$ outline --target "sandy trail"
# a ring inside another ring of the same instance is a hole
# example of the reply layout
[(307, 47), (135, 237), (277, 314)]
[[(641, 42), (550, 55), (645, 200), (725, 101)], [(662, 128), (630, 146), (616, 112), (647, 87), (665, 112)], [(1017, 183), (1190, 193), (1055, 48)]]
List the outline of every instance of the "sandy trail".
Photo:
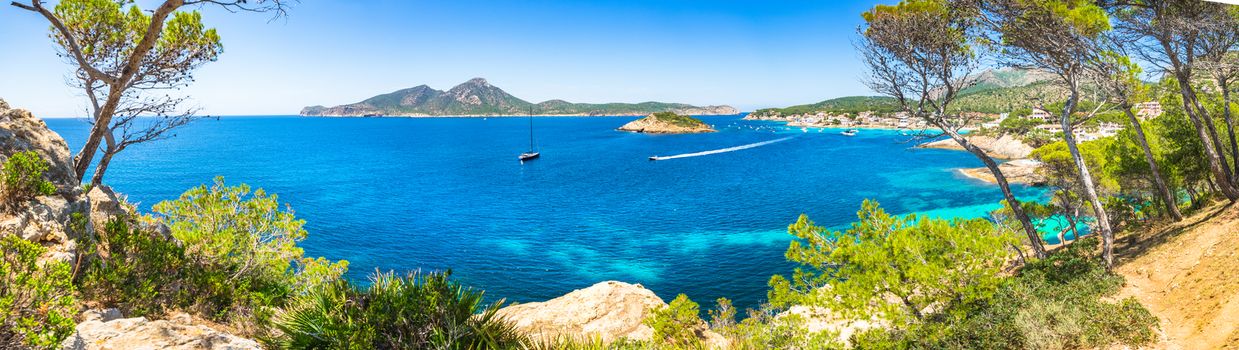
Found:
[(1118, 264), (1116, 271), (1127, 277), (1127, 283), (1120, 293), (1120, 297), (1134, 296), (1160, 319), (1163, 339), (1152, 348), (1167, 349), (1239, 349), (1239, 206), (1215, 206), (1177, 223), (1142, 232), (1121, 235), (1116, 245)]

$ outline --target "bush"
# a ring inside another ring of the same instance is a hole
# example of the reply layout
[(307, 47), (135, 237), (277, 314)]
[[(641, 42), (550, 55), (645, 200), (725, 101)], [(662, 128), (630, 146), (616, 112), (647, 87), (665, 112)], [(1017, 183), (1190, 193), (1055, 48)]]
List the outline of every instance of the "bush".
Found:
[[(155, 209), (160, 216), (139, 218), (115, 218), (105, 225), (104, 233), (97, 241), (84, 244), (84, 268), (79, 281), (84, 296), (108, 306), (121, 308), (131, 315), (158, 316), (170, 309), (182, 309), (216, 321), (231, 323), (247, 335), (259, 333), (251, 327), (263, 323), (273, 308), (283, 306), (291, 297), (339, 280), (347, 269), (347, 261), (334, 262), (321, 258), (306, 258), (296, 243), (306, 236), (302, 221), (295, 219), (291, 211), (280, 211), (275, 196), (268, 196), (261, 189), (251, 194), (247, 186), (227, 187), (218, 177), (213, 187), (203, 186), (189, 190), (177, 200), (156, 204)], [(139, 219), (157, 224), (161, 221), (170, 227), (172, 238), (137, 227)]]
[(43, 173), (49, 168), (49, 164), (33, 151), (26, 151), (14, 154), (5, 162), (0, 170), (0, 201), (6, 204), (10, 210), (14, 206), (40, 195), (52, 195), (56, 189), (54, 185), (43, 178)]
[(450, 348), (456, 349), (515, 348), (530, 346), (528, 339), (510, 324), (496, 315), (503, 301), (487, 305), (483, 303), (483, 292), (463, 287), (449, 278), (451, 272), (423, 274), (414, 272), (404, 276), (376, 273), (370, 286), (362, 290), (340, 279), (297, 296), (289, 305), (276, 313), (272, 320), (273, 334), (262, 338), (267, 347), (279, 349), (395, 349)]
[(858, 348), (1007, 349), (1051, 349), (1106, 348), (1116, 345), (1139, 347), (1154, 341), (1157, 319), (1132, 298), (1115, 303), (1104, 302), (1102, 298), (1115, 294), (1123, 282), (1120, 276), (1105, 271), (1099, 260), (1088, 252), (1096, 245), (1095, 238), (1089, 237), (1076, 242), (1044, 259), (1029, 263), (1014, 277), (1006, 279), (993, 298), (954, 307), (954, 311), (966, 316), (959, 318), (941, 318), (897, 330), (875, 330), (856, 337)]
[(820, 350), (845, 349), (845, 345), (838, 342), (838, 333), (830, 331), (809, 332), (805, 318), (798, 314), (787, 314), (779, 316), (772, 309), (764, 308), (759, 310), (749, 309), (747, 318), (737, 324), (734, 319), (735, 312), (731, 310), (730, 300), (720, 299), (716, 311), (712, 311), (712, 329), (725, 337), (731, 349), (777, 349)]
[(126, 316), (155, 316), (163, 314), (168, 308), (190, 307), (193, 303), (195, 288), (188, 282), (196, 269), (188, 265), (185, 250), (174, 241), (155, 233), (145, 231), (132, 226), (128, 218), (114, 218), (105, 224), (103, 242), (90, 242), (83, 245), (82, 254), (84, 261), (82, 270), (79, 274), (78, 283), (84, 298), (121, 309)]
[(666, 306), (653, 310), (642, 322), (653, 329), (653, 340), (671, 345), (675, 347), (688, 348), (698, 348), (703, 347), (698, 332), (704, 328), (704, 323), (699, 317), (699, 305), (691, 300), (685, 294), (680, 294)]
[(47, 249), (13, 235), (0, 236), (0, 348), (11, 349), (31, 348), (36, 349), (54, 349), (73, 332), (75, 325), (73, 320), (76, 310), (69, 265), (63, 262), (48, 262), (40, 265), (37, 260)]
[(888, 321), (897, 327), (922, 321), (954, 304), (984, 299), (992, 295), (1002, 280), (998, 273), (1012, 252), (1006, 248), (1015, 240), (1011, 233), (997, 230), (992, 223), (982, 220), (961, 220), (949, 221), (912, 215), (901, 217), (889, 215), (875, 202), (866, 200), (857, 214), (859, 220), (844, 232), (830, 232), (803, 217), (789, 227), (789, 233), (799, 238), (790, 243), (785, 256), (791, 261), (802, 264), (790, 278), (777, 275), (771, 278), (770, 302), (777, 307), (799, 304), (831, 310), (846, 318), (864, 320), (875, 318)]

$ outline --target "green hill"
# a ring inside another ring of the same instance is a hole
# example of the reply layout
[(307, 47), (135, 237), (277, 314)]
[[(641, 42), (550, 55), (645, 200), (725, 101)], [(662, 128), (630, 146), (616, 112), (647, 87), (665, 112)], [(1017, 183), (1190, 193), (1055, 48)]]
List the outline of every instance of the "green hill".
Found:
[[(952, 106), (954, 111), (988, 113), (995, 114), (1009, 112), (1015, 109), (1030, 107), (1030, 98), (1039, 98), (1050, 100), (1061, 98), (1063, 90), (1049, 83), (1050, 76), (1045, 73), (1011, 68), (1001, 68), (982, 72), (977, 75), (975, 84), (962, 92)], [(782, 116), (820, 112), (837, 115), (844, 114), (856, 114), (861, 112), (892, 113), (900, 110), (896, 98), (885, 96), (850, 96), (827, 100), (818, 103), (778, 108), (759, 109), (751, 114), (753, 118), (768, 117), (778, 115)]]

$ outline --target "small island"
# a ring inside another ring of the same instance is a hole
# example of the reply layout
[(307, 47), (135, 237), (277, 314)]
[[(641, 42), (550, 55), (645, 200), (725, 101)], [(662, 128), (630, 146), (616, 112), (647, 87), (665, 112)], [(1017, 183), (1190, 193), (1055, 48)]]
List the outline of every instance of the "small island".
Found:
[(671, 112), (658, 112), (628, 123), (616, 129), (622, 131), (627, 131), (643, 133), (668, 134), (703, 133), (717, 131), (709, 125), (698, 119), (685, 115), (681, 115)]

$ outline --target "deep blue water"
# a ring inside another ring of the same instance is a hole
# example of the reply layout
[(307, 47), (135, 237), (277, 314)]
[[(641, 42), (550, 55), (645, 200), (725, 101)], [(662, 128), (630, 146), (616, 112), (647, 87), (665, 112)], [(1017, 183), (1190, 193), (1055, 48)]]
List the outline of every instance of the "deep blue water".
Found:
[[(522, 165), (515, 157), (529, 146), (526, 118), (365, 118), (235, 117), (199, 121), (179, 131), (176, 138), (130, 148), (115, 159), (105, 181), (147, 210), (156, 202), (175, 198), (182, 192), (222, 174), (230, 184), (244, 182), (276, 194), (308, 222), (309, 237), (303, 244), (308, 255), (351, 261), (349, 277), (361, 281), (373, 270), (453, 269), (455, 276), (469, 285), (485, 289), (488, 295), (523, 302), (544, 300), (609, 279), (642, 284), (668, 300), (681, 292), (706, 305), (719, 296), (731, 298), (741, 307), (755, 306), (763, 300), (770, 275), (791, 272), (783, 254), (790, 238), (785, 229), (802, 212), (826, 227), (851, 223), (862, 199), (875, 198), (892, 213), (925, 212), (940, 217), (980, 217), (1002, 198), (996, 187), (960, 177), (951, 169), (981, 165), (967, 152), (912, 149), (907, 137), (891, 131), (863, 130), (857, 137), (844, 137), (834, 130), (804, 132), (772, 123), (743, 121), (734, 116), (702, 118), (722, 130), (718, 133), (689, 135), (646, 135), (614, 131), (633, 117), (545, 117), (535, 121), (542, 158)], [(54, 119), (47, 122), (77, 150), (89, 127), (80, 120)], [(714, 150), (789, 137), (786, 141), (731, 152), (653, 162), (646, 157)], [(1020, 187), (1020, 196), (1039, 197), (1042, 190)]]

